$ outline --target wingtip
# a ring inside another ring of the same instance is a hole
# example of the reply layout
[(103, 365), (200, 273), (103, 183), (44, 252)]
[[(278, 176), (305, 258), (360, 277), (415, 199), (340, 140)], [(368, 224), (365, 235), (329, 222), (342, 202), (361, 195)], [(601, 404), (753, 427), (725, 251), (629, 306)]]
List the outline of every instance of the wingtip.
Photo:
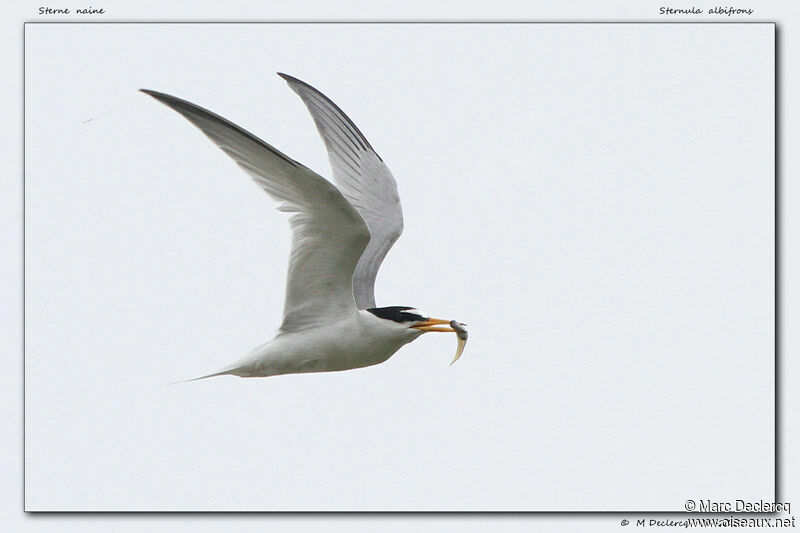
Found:
[(291, 86), (295, 86), (292, 88), (296, 88), (296, 86), (300, 86), (311, 87), (309, 84), (295, 77), (281, 72), (277, 72), (278, 77), (279, 76)]
[(179, 107), (198, 107), (195, 104), (169, 94), (147, 89), (139, 89), (139, 91), (152, 97), (162, 103), (174, 108)]
[(169, 99), (175, 97), (169, 97), (171, 96), (157, 91), (146, 89), (140, 88), (139, 91), (161, 101)]

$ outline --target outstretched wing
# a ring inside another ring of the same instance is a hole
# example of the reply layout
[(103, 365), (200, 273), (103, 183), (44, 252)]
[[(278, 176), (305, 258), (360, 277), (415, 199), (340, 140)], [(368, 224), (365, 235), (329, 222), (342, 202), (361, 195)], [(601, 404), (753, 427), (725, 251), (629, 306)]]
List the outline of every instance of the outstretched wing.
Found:
[(375, 307), (374, 284), (379, 267), (389, 250), (402, 233), (403, 225), (402, 210), (395, 180), (387, 166), (355, 125), (339, 107), (324, 95), (306, 83), (291, 76), (278, 73), (302, 99), (309, 111), (326, 146), (333, 171), (334, 180), (344, 195), (363, 218), (369, 228), (371, 239), (356, 267), (353, 280), (353, 291), (358, 309)]
[(154, 91), (142, 91), (177, 111), (197, 127), (241, 167), (273, 198), (281, 202), (279, 209), (291, 213), (292, 247), (289, 263), (283, 322), (279, 332), (297, 331), (328, 322), (333, 318), (356, 312), (352, 288), (352, 280), (355, 268), (370, 238), (366, 224), (338, 189), (331, 183), (248, 132), (214, 113), (181, 99)]

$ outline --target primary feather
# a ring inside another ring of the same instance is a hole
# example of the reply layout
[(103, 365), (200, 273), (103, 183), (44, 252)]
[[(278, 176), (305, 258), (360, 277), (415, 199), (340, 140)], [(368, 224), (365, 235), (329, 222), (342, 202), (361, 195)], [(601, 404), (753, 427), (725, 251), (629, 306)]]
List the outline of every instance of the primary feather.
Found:
[(371, 237), (365, 222), (337, 188), (325, 179), (240, 127), (201, 107), (173, 96), (153, 91), (143, 91), (181, 114), (197, 127), (249, 174), (271, 196), (282, 203), (278, 209), (291, 213), (292, 245), (289, 263), (283, 318), (280, 332), (299, 331), (329, 322), (331, 317), (356, 312), (352, 284), (354, 270)]
[(278, 73), (302, 99), (311, 115), (327, 149), (335, 183), (367, 224), (371, 238), (356, 267), (353, 280), (353, 290), (357, 308), (364, 309), (375, 307), (374, 286), (377, 273), (384, 258), (403, 230), (403, 216), (396, 182), (391, 172), (361, 132), (340, 108), (323, 94), (304, 82), (286, 74)]

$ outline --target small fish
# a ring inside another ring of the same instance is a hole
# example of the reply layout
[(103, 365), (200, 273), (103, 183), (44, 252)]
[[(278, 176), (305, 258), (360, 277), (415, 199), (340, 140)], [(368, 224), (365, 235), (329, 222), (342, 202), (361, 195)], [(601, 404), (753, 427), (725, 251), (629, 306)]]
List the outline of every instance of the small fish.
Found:
[(455, 331), (458, 339), (457, 350), (454, 358), (450, 363), (451, 365), (459, 359), (463, 352), (465, 348), (468, 337), (468, 331), (464, 328), (467, 324), (460, 323), (452, 319), (450, 323), (451, 328)]

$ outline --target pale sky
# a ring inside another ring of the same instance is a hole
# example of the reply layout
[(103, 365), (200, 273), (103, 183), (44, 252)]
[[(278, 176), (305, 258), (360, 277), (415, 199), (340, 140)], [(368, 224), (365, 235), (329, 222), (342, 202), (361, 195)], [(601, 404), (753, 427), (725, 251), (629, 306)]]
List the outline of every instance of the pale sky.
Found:
[[(27, 25), (26, 40), (26, 503), (31, 510), (680, 510), (687, 498), (771, 500), (773, 491), (774, 269), (774, 29), (773, 25), (160, 25)], [(385, 261), (376, 286), (378, 305), (409, 305), (470, 324), (470, 340), (461, 361), (449, 368), (455, 337), (425, 335), (381, 365), (351, 372), (248, 380), (223, 378), (170, 387), (161, 384), (213, 371), (270, 338), (280, 322), (289, 239), (288, 225), (267, 195), (187, 121), (136, 90), (145, 87), (188, 99), (233, 121), (325, 176), (330, 176), (324, 148), (307, 111), (275, 71), (287, 72), (317, 87), (349, 114), (398, 179), (406, 230)]]

